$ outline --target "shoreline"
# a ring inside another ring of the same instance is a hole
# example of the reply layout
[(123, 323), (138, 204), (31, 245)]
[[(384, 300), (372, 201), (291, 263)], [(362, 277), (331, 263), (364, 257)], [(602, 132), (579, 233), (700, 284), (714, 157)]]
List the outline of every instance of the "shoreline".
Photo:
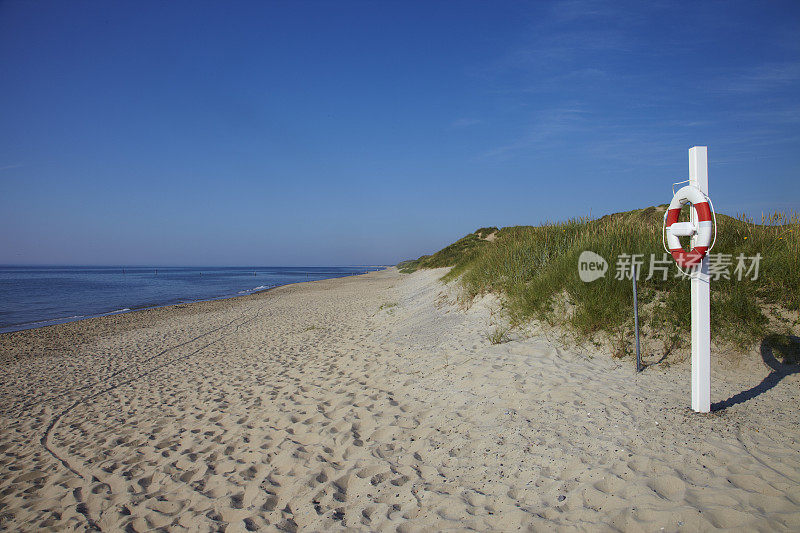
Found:
[[(82, 321), (143, 311), (166, 308), (173, 308), (186, 305), (244, 297), (268, 291), (278, 287), (299, 283), (307, 283), (311, 281), (303, 281), (270, 287), (242, 294), (231, 295), (191, 301), (184, 301), (169, 304), (148, 306), (128, 308), (102, 313), (46, 320), (33, 323), (38, 325), (32, 325), (25, 327), (3, 331), (6, 327), (0, 327), (0, 335), (43, 328), (53, 326)], [(7, 327), (16, 327), (22, 324), (16, 326), (12, 325)]]
[[(487, 296), (462, 309), (452, 288), (438, 283), (442, 269), (402, 275), (394, 268), (370, 274), (285, 285), (257, 294), (97, 318), (0, 336), (0, 439), (1, 527), (16, 530), (63, 530), (96, 526), (103, 530), (328, 530), (332, 529), (389, 530), (473, 529), (495, 531), (571, 528), (674, 531), (725, 528), (789, 531), (800, 529), (800, 472), (798, 412), (800, 374), (788, 375), (765, 392), (707, 416), (688, 411), (688, 363), (634, 373), (632, 366), (603, 354), (588, 355), (537, 336), (491, 345), (485, 335), (498, 321), (498, 302)], [(757, 387), (767, 373), (716, 366), (711, 398), (724, 399)]]
[[(0, 336), (5, 334), (42, 328), (74, 322), (124, 314), (155, 309), (174, 307), (206, 302), (224, 300), (248, 296), (271, 290), (281, 286), (318, 281), (363, 275), (371, 271), (360, 273), (319, 280), (296, 281), (284, 284), (278, 284), (262, 289), (248, 291), (244, 294), (239, 293), (195, 300), (172, 303), (126, 308), (100, 313), (57, 318), (15, 325), (0, 326)], [(381, 269), (392, 268), (385, 266), (367, 266), (364, 268), (377, 268)]]
[[(41, 342), (48, 346), (64, 335), (83, 344), (101, 336), (122, 334), (155, 325), (161, 320), (187, 318), (201, 314), (217, 312), (231, 308), (239, 300), (243, 301), (284, 289), (289, 289), (306, 285), (323, 283), (338, 279), (358, 278), (381, 270), (366, 273), (330, 278), (289, 283), (272, 287), (247, 294), (183, 303), (137, 309), (118, 313), (112, 313), (71, 320), (50, 325), (0, 333), (0, 364), (6, 362), (5, 355), (14, 351), (14, 346), (21, 341), (25, 345), (31, 344), (29, 351), (34, 351), (36, 343)], [(395, 267), (385, 267), (385, 271)]]

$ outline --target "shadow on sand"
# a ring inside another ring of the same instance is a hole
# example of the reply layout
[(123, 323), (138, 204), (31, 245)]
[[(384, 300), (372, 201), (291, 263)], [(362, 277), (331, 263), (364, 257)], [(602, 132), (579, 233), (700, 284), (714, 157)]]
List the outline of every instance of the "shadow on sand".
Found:
[[(794, 364), (784, 364), (775, 357), (774, 353), (777, 336), (771, 335), (762, 340), (760, 347), (760, 353), (763, 360), (772, 370), (759, 384), (747, 390), (741, 392), (725, 400), (711, 405), (711, 412), (720, 411), (752, 399), (773, 388), (785, 377), (800, 372), (800, 365)], [(785, 349), (795, 352), (800, 344), (800, 338), (793, 336), (787, 336), (788, 345)], [(786, 360), (797, 360), (792, 357)]]

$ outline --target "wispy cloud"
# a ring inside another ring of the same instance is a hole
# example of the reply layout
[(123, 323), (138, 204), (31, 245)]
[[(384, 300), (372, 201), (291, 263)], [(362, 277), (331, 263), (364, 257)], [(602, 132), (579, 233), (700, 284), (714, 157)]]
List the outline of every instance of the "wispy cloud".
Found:
[(564, 137), (587, 128), (586, 119), (587, 112), (578, 105), (544, 110), (530, 120), (530, 124), (524, 134), (513, 140), (484, 152), (481, 157), (487, 158), (506, 157), (516, 152), (541, 150), (546, 147), (547, 143), (555, 141), (563, 142)]
[(777, 63), (773, 62), (755, 66), (719, 79), (714, 82), (714, 88), (719, 91), (738, 93), (759, 93), (796, 85), (800, 82), (800, 62), (789, 62)]
[(598, 1), (594, 0), (563, 0), (565, 1), (555, 2), (550, 6), (550, 15), (554, 21), (561, 22), (571, 22), (583, 18), (601, 16), (604, 14), (604, 10)]
[(461, 118), (452, 122), (450, 125), (451, 128), (464, 128), (480, 124), (483, 122), (482, 120), (473, 118)]
[[(605, 169), (640, 168), (633, 160), (647, 161), (649, 167), (674, 167), (676, 154), (682, 154), (690, 144), (712, 144), (720, 156), (715, 165), (750, 160), (765, 153), (784, 154), (799, 142), (796, 127), (800, 122), (800, 105), (795, 101), (800, 84), (800, 61), (779, 60), (798, 56), (785, 51), (766, 63), (746, 65), (747, 58), (727, 49), (722, 51), (718, 39), (747, 28), (746, 20), (735, 19), (710, 32), (696, 31), (706, 23), (715, 22), (721, 8), (712, 6), (700, 9), (698, 21), (675, 28), (668, 23), (680, 19), (674, 6), (665, 1), (639, 9), (612, 6), (593, 0), (567, 0), (546, 5), (532, 17), (529, 30), (480, 72), (495, 105), (487, 114), (487, 124), (503, 124), (503, 134), (478, 157), (502, 160), (556, 153), (587, 158)], [(725, 52), (730, 56), (698, 58), (698, 50)], [(761, 44), (775, 49), (772, 34), (766, 34)]]
[(737, 116), (740, 120), (756, 123), (776, 125), (796, 125), (800, 123), (800, 103), (762, 102), (760, 103), (766, 107), (755, 107), (738, 113)]
[(598, 56), (610, 52), (624, 52), (629, 50), (629, 44), (623, 32), (614, 28), (603, 27), (599, 28), (586, 28), (579, 30), (565, 30), (555, 34), (550, 27), (547, 32), (542, 32), (529, 43), (518, 47), (510, 51), (498, 61), (497, 68), (502, 69), (514, 69), (547, 68), (557, 72), (564, 70), (582, 70), (584, 61), (589, 56)]
[(633, 9), (620, 3), (611, 3), (604, 0), (562, 0), (550, 3), (547, 19), (548, 23), (570, 25), (587, 21), (596, 25), (628, 27), (648, 22), (648, 13), (671, 7), (669, 3), (656, 0), (649, 0), (647, 10)]
[(494, 92), (516, 94), (537, 93), (557, 91), (575, 91), (588, 90), (602, 83), (608, 82), (611, 76), (604, 70), (592, 67), (586, 67), (554, 72), (550, 74), (542, 72), (533, 79), (517, 87), (498, 90)]
[(0, 171), (2, 171), (18, 168), (25, 166), (22, 164), (11, 164), (13, 165), (0, 166)]

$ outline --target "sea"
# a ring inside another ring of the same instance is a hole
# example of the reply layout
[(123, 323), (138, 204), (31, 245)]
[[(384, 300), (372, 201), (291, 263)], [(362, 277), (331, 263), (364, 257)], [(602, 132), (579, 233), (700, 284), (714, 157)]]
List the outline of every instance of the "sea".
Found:
[(245, 295), (287, 284), (356, 275), (384, 268), (373, 266), (324, 267), (159, 267), (79, 266), (0, 266), (0, 333), (28, 329), (99, 316), (129, 312), (135, 310)]

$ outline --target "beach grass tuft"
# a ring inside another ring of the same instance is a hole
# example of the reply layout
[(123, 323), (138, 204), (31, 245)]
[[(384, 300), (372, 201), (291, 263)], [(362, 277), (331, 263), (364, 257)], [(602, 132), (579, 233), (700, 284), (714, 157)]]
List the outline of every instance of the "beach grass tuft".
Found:
[(498, 326), (493, 329), (485, 334), (486, 337), (490, 344), (495, 345), (502, 344), (510, 341), (511, 339), (509, 335), (510, 328)]

